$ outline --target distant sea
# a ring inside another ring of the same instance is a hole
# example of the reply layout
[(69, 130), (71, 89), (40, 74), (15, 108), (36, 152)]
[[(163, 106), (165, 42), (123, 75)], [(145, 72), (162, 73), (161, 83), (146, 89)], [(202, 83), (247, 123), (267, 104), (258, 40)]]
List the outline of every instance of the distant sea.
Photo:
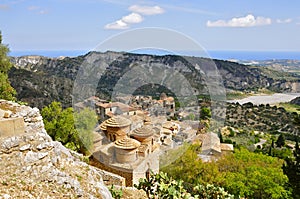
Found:
[[(217, 51), (213, 50), (215, 51), (208, 51), (208, 56), (215, 59), (228, 60), (264, 60), (281, 59), (285, 59), (300, 60), (300, 50), (299, 52), (293, 51), (261, 51)], [(8, 54), (11, 56), (37, 55), (39, 55), (49, 57), (53, 57), (66, 56), (73, 57), (81, 55), (85, 55), (88, 51), (81, 50), (69, 51), (65, 50), (67, 51), (61, 50), (63, 51), (12, 51)], [(147, 51), (146, 53), (159, 55), (168, 54), (166, 53), (152, 51)], [(183, 52), (182, 55), (188, 55), (197, 56), (197, 54), (195, 53)]]
[(82, 55), (84, 55), (89, 52), (88, 51), (78, 50), (72, 50), (74, 51), (66, 50), (56, 51), (38, 50), (35, 50), (31, 51), (12, 51), (8, 54), (11, 56), (21, 56), (32, 55), (36, 55), (48, 57), (52, 57), (51, 58), (63, 56), (74, 57)]
[(209, 55), (213, 58), (218, 59), (222, 59), (226, 60), (230, 59), (243, 60), (266, 60), (279, 59), (283, 59), (300, 60), (300, 50), (299, 52), (293, 51), (208, 51)]

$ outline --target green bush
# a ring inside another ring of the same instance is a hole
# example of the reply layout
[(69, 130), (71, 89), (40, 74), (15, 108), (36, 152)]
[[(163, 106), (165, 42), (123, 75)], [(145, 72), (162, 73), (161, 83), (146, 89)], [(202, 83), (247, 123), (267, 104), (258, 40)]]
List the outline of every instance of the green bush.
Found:
[(43, 117), (45, 128), (47, 132), (54, 140), (59, 141), (66, 147), (89, 156), (89, 154), (93, 146), (93, 131), (97, 123), (97, 119), (96, 115), (94, 111), (87, 108), (82, 110), (79, 112), (74, 112), (72, 108), (63, 109), (61, 103), (57, 102), (53, 102), (48, 106), (42, 109), (41, 113)]
[(12, 65), (7, 54), (9, 51), (8, 47), (7, 46), (2, 44), (2, 36), (0, 31), (0, 99), (4, 99), (14, 101), (15, 99), (16, 92), (14, 88), (10, 85), (10, 83), (8, 79), (8, 72), (12, 66)]
[(236, 146), (234, 153), (224, 156), (216, 161), (208, 162), (204, 162), (198, 157), (198, 153), (191, 146), (183, 155), (174, 162), (166, 167), (160, 169), (162, 171), (167, 172), (171, 177), (177, 180), (182, 180), (186, 183), (185, 187), (192, 195), (196, 195), (192, 189), (200, 184), (205, 186), (209, 184), (222, 187), (228, 192), (237, 196), (248, 198), (258, 198), (262, 199), (271, 198), (275, 198), (279, 199), (284, 198), (290, 198), (290, 189), (286, 186), (288, 182), (288, 178), (283, 172), (282, 166), (284, 162), (283, 160), (258, 153), (251, 152), (241, 146), (239, 150)]
[(134, 185), (137, 189), (141, 189), (145, 191), (149, 199), (159, 198), (164, 199), (187, 199), (191, 198), (200, 199), (229, 199), (233, 198), (233, 195), (228, 194), (223, 188), (219, 187), (209, 184), (205, 186), (199, 184), (192, 188), (191, 193), (187, 191), (184, 187), (184, 182), (181, 180), (175, 180), (170, 177), (165, 173), (161, 172), (157, 174), (151, 173), (149, 179), (140, 179), (138, 185)]
[(123, 193), (122, 189), (118, 189), (114, 187), (114, 186), (113, 184), (110, 188), (109, 186), (109, 191), (110, 191), (113, 198), (116, 199), (120, 199), (122, 197)]

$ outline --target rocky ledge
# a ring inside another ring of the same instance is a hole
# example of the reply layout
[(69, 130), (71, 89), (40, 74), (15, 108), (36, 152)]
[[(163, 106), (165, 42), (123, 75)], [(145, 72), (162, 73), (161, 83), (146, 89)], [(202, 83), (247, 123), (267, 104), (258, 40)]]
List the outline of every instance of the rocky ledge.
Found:
[[(43, 121), (38, 109), (11, 102), (0, 100), (0, 194), (0, 199), (31, 198), (39, 198), (43, 199), (50, 198), (100, 198), (107, 199), (112, 198), (110, 193), (103, 183), (102, 174), (104, 172), (81, 161), (82, 156), (65, 148), (60, 142), (53, 141), (45, 131)], [(9, 127), (12, 129), (11, 134), (7, 133), (8, 125), (2, 123), (11, 120), (23, 118), (25, 122)]]

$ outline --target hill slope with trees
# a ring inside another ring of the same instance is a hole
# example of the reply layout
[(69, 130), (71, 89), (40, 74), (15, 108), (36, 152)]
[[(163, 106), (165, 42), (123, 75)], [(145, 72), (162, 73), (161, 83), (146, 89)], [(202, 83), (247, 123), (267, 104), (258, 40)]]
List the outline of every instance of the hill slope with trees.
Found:
[[(232, 62), (219, 60), (211, 60), (206, 58), (188, 57), (173, 55), (158, 56), (117, 52), (107, 52), (103, 53), (97, 52), (91, 52), (85, 55), (71, 58), (67, 57), (63, 58), (50, 58), (39, 56), (34, 56), (12, 57), (13, 68), (9, 73), (9, 78), (13, 86), (18, 92), (18, 99), (27, 102), (31, 105), (41, 108), (49, 104), (53, 101), (60, 101), (65, 108), (71, 106), (71, 95), (74, 81), (83, 62), (90, 57), (94, 58), (96, 64), (105, 71), (98, 82), (97, 95), (101, 98), (109, 99), (114, 87), (120, 78), (135, 65), (142, 65), (153, 66), (159, 64), (165, 67), (174, 69), (183, 74), (198, 94), (208, 93), (204, 75), (202, 70), (209, 70), (210, 64), (213, 63), (222, 77), (224, 86), (230, 90), (240, 90), (244, 92), (252, 91), (256, 91), (263, 88), (278, 92), (285, 91), (298, 91), (300, 78), (297, 76), (292, 76), (288, 73), (280, 72), (275, 78), (273, 73), (261, 67), (253, 67)], [(156, 94), (158, 88), (152, 85), (144, 87), (138, 92), (152, 95)], [(169, 94), (167, 90), (160, 90), (159, 92), (166, 92)]]

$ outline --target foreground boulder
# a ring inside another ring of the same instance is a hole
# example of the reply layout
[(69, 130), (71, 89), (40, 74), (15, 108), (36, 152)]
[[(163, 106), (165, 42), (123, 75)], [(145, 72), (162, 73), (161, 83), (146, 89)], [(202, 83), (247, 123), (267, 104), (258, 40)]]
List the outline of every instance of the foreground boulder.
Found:
[(81, 160), (82, 156), (65, 148), (60, 142), (54, 141), (51, 138), (45, 131), (43, 121), (38, 109), (11, 102), (0, 100), (0, 198), (94, 198), (100, 198), (107, 199), (112, 198), (110, 193), (105, 185), (103, 184), (102, 171), (87, 164)]

